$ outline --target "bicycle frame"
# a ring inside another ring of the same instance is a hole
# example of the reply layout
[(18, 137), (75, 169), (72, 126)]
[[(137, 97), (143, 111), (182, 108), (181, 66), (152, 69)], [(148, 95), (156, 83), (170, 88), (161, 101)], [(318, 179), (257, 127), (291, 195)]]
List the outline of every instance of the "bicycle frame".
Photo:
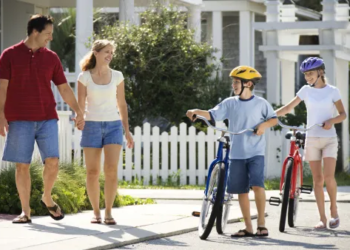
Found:
[(298, 167), (300, 168), (301, 180), (300, 186), (303, 182), (303, 168), (301, 156), (299, 152), (299, 148), (296, 144), (295, 130), (294, 132), (293, 130), (293, 135), (290, 140), (290, 145), (291, 145), (290, 149), (289, 154), (284, 161), (282, 171), (280, 183), (280, 193), (282, 193), (282, 190), (285, 176), (286, 166), (289, 159), (293, 159), (293, 168), (291, 184), (290, 195), (289, 195), (292, 200), (295, 196), (297, 176), (298, 172)]
[[(225, 138), (224, 137), (225, 133), (223, 131), (219, 140), (219, 143), (216, 157), (212, 162), (209, 168), (208, 175), (206, 183), (206, 187), (204, 192), (206, 197), (208, 197), (208, 188), (211, 177), (211, 175), (215, 165), (219, 163), (224, 163), (225, 167), (225, 178), (224, 187), (226, 187), (228, 174), (228, 166), (229, 148), (229, 144), (224, 157), (223, 152), (223, 147), (225, 142)], [(223, 196), (222, 196), (223, 198), (225, 197)], [(225, 188), (224, 191), (225, 193)]]

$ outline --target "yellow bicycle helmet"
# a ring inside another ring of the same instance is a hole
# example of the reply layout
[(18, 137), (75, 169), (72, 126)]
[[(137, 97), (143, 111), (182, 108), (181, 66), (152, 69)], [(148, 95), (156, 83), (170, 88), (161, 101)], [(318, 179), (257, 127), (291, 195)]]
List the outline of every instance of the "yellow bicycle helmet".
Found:
[(254, 85), (262, 78), (261, 74), (255, 69), (251, 67), (247, 66), (238, 66), (232, 70), (229, 76), (232, 78), (236, 78), (241, 80), (242, 88), (241, 86), (241, 91), (239, 95), (240, 96), (243, 92), (245, 87), (244, 88), (244, 83), (249, 82), (247, 81), (252, 81)]
[(254, 83), (262, 78), (261, 74), (255, 69), (251, 67), (247, 66), (238, 66), (231, 71), (230, 76), (230, 77), (235, 78), (242, 79), (240, 80), (250, 81), (250, 79)]

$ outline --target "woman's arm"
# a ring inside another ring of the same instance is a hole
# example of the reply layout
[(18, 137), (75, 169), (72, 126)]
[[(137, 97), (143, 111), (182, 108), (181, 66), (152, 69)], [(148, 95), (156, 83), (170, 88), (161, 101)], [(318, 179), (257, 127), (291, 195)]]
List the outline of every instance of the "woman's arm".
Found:
[(346, 113), (342, 102), (341, 99), (336, 102), (335, 101), (335, 105), (339, 114), (339, 115), (335, 117), (324, 122), (324, 124), (323, 128), (327, 130), (331, 129), (333, 124), (337, 124), (340, 123), (347, 118), (347, 114)]
[(122, 122), (125, 131), (125, 135), (127, 140), (127, 146), (130, 148), (132, 148), (134, 143), (133, 140), (132, 136), (131, 136), (129, 128), (128, 117), (127, 104), (125, 98), (125, 90), (124, 81), (122, 81), (117, 87), (117, 103), (119, 111), (119, 112)]
[(291, 112), (301, 101), (301, 99), (297, 96), (295, 96), (288, 104), (276, 110), (276, 113), (278, 117), (286, 115), (286, 114)]

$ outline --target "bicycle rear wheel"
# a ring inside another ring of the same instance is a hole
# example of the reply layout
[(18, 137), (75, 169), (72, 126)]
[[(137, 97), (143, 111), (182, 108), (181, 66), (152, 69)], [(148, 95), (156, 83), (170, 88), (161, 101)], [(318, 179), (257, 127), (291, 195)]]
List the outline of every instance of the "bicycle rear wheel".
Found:
[(300, 195), (301, 191), (301, 170), (300, 166), (297, 166), (296, 186), (295, 195), (294, 193), (294, 198), (289, 200), (288, 217), (288, 224), (290, 227), (294, 227), (297, 215), (299, 200)]
[(210, 179), (207, 193), (207, 197), (203, 197), (202, 208), (200, 214), (200, 220), (198, 228), (199, 237), (203, 240), (207, 239), (211, 231), (218, 214), (222, 208), (221, 203), (223, 192), (219, 190), (223, 189), (225, 173), (225, 165), (222, 163), (220, 163), (215, 165), (212, 171)]
[(291, 158), (289, 159), (288, 159), (286, 167), (286, 172), (284, 180), (282, 196), (282, 205), (280, 219), (279, 230), (280, 232), (284, 232), (285, 228), (285, 226), (287, 211), (289, 203), (289, 196), (291, 184), (291, 180), (293, 165), (293, 159)]

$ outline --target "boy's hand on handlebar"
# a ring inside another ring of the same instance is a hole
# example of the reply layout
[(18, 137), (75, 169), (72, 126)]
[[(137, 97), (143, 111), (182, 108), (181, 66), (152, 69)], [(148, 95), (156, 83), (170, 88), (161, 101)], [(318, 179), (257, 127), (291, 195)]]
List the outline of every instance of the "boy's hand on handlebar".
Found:
[(260, 124), (254, 129), (254, 133), (259, 136), (263, 135), (265, 133), (265, 129), (266, 129), (265, 125), (263, 123), (261, 124)]
[(194, 110), (188, 110), (186, 114), (186, 115), (193, 123), (197, 118), (194, 116), (196, 115), (195, 111), (196, 113), (197, 109), (192, 109)]

